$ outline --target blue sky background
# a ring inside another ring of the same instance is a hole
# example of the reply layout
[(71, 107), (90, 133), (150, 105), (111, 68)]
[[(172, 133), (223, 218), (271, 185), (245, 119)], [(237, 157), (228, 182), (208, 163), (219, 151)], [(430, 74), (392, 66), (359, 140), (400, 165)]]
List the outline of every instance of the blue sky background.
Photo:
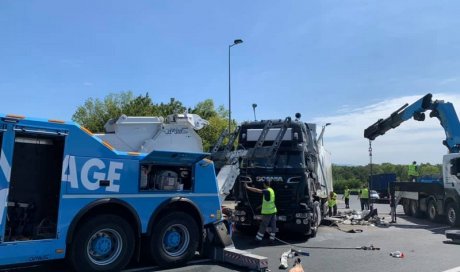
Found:
[[(332, 119), (336, 120), (326, 138), (334, 148), (331, 152), (335, 163), (366, 163), (366, 153), (350, 155), (349, 149), (367, 151), (367, 143), (362, 139), (362, 129), (372, 123), (357, 120), (344, 129), (357, 131), (356, 136), (345, 136), (339, 131), (341, 119), (370, 106), (382, 106), (382, 101), (395, 102), (395, 107), (379, 113), (385, 114), (397, 109), (402, 97), (415, 98), (431, 91), (456, 100), (460, 83), (460, 15), (460, 2), (454, 1), (179, 1), (25, 1), (3, 0), (0, 4), (0, 112), (50, 118), (70, 119), (77, 107), (90, 97), (103, 98), (109, 93), (131, 90), (136, 94), (149, 93), (155, 102), (168, 102), (172, 96), (190, 106), (211, 97), (217, 105), (228, 105), (228, 45), (239, 37), (245, 42), (232, 48), (232, 116), (241, 122), (253, 118), (252, 103), (257, 103), (257, 119), (282, 118), (300, 111), (305, 121), (325, 122)], [(439, 162), (444, 149), (437, 134), (433, 134), (438, 149), (421, 160)], [(391, 155), (375, 160), (405, 163), (412, 160), (413, 155)], [(345, 142), (351, 137), (361, 137), (351, 142)], [(407, 141), (406, 145), (414, 145), (413, 139)]]

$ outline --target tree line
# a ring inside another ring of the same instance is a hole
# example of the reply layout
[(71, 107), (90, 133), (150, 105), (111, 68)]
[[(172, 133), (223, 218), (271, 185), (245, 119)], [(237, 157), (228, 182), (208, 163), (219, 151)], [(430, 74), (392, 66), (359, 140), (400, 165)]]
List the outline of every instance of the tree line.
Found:
[[(334, 190), (339, 193), (343, 192), (345, 186), (351, 189), (357, 189), (368, 183), (371, 172), (370, 164), (363, 166), (348, 166), (334, 165), (332, 166)], [(372, 174), (395, 173), (398, 181), (408, 181), (408, 165), (400, 165), (388, 163), (383, 163), (381, 164), (372, 164)], [(442, 166), (439, 164), (434, 165), (427, 163), (423, 163), (417, 166), (420, 176), (440, 176), (442, 172)]]

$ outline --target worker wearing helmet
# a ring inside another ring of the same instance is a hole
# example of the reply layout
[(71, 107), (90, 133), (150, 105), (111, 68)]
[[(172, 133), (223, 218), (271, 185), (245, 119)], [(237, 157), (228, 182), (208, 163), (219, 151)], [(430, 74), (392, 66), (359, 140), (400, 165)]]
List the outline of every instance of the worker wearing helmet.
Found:
[(413, 161), (413, 163), (409, 165), (408, 166), (408, 173), (409, 181), (414, 182), (415, 182), (417, 178), (419, 175), (418, 171), (418, 167), (416, 161)]
[(262, 221), (259, 228), (258, 232), (256, 236), (256, 242), (261, 242), (267, 229), (270, 228), (269, 232), (270, 236), (270, 242), (274, 242), (275, 238), (276, 230), (276, 217), (277, 209), (275, 205), (275, 194), (274, 190), (270, 186), (270, 181), (265, 179), (263, 184), (264, 188), (262, 190), (257, 188), (251, 187), (246, 183), (245, 184), (246, 189), (253, 192), (263, 194), (261, 216), (262, 214)]

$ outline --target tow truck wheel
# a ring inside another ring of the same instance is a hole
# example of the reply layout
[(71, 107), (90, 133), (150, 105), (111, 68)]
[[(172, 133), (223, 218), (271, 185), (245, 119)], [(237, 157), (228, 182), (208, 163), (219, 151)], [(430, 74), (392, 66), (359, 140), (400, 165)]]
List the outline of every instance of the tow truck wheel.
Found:
[(160, 266), (173, 266), (182, 264), (194, 257), (195, 251), (198, 249), (200, 233), (196, 221), (188, 214), (181, 212), (172, 212), (160, 219), (153, 228), (152, 233), (149, 239), (150, 255), (153, 260)]
[(458, 209), (455, 203), (450, 203), (447, 205), (446, 214), (447, 220), (450, 226), (459, 226), (460, 224), (460, 214)]
[(428, 202), (427, 209), (427, 214), (430, 221), (437, 221), (438, 215), (437, 209), (435, 203), (435, 201), (431, 200)]
[(134, 234), (132, 228), (125, 220), (118, 216), (114, 215), (100, 215), (84, 222), (82, 226), (78, 228), (77, 232), (73, 238), (72, 244), (70, 245), (68, 257), (71, 264), (76, 271), (118, 271), (122, 269), (129, 263), (134, 251)]

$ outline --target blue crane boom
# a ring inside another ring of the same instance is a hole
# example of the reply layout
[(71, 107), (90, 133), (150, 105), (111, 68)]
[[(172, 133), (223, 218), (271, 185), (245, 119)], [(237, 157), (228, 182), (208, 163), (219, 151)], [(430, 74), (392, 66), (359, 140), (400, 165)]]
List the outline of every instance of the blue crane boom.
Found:
[(460, 150), (460, 123), (457, 115), (452, 103), (441, 100), (432, 101), (432, 94), (429, 93), (410, 105), (406, 103), (406, 104), (391, 114), (388, 118), (379, 120), (364, 130), (364, 137), (370, 140), (373, 140), (379, 136), (384, 135), (389, 130), (398, 127), (403, 122), (413, 118), (417, 121), (425, 121), (425, 111), (431, 110), (429, 116), (438, 118), (446, 134), (446, 139), (442, 142), (448, 149), (450, 153), (458, 153)]

